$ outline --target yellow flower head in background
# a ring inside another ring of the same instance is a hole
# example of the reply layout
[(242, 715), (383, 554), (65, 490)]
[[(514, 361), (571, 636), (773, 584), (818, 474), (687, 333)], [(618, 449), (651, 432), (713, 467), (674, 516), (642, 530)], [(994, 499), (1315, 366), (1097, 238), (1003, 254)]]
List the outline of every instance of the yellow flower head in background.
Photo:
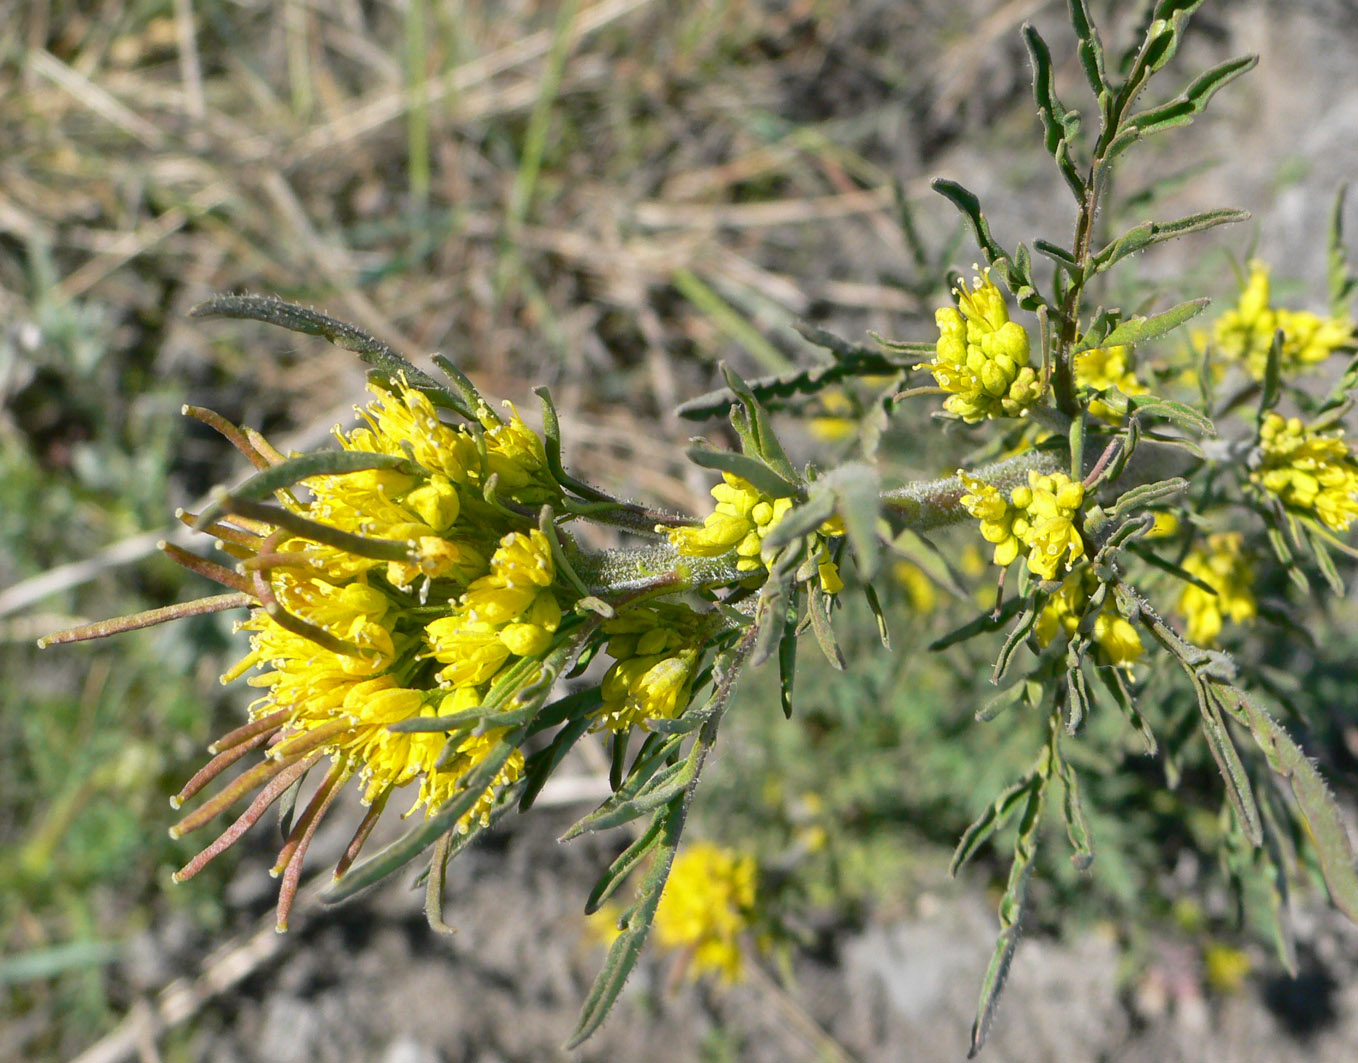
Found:
[(971, 424), (992, 417), (1020, 416), (1041, 399), (1043, 387), (1036, 372), (1029, 364), (1030, 340), (1024, 328), (1011, 320), (1001, 292), (989, 279), (988, 272), (974, 278), (971, 291), (963, 283), (955, 290), (959, 306), (938, 308), (934, 317), (940, 333), (934, 361), (923, 366), (931, 371), (938, 386), (949, 393), (944, 409)]
[(700, 841), (681, 850), (674, 859), (669, 878), (657, 908), (654, 923), (655, 936), (662, 947), (685, 950), (691, 958), (690, 975), (695, 979), (707, 973), (715, 974), (728, 983), (739, 980), (743, 972), (742, 937), (751, 925), (756, 898), (757, 867), (752, 855)]
[(1212, 337), (1215, 346), (1229, 359), (1240, 362), (1255, 379), (1263, 379), (1270, 349), (1277, 331), (1282, 329), (1283, 339), (1280, 355), (1280, 370), (1287, 375), (1325, 361), (1336, 349), (1353, 344), (1354, 323), (1346, 318), (1324, 318), (1307, 311), (1294, 311), (1270, 306), (1271, 295), (1268, 266), (1259, 260), (1249, 262), (1249, 274), (1236, 307), (1225, 311), (1215, 324)]
[[(1124, 345), (1094, 348), (1075, 355), (1073, 367), (1076, 386), (1099, 391), (1114, 391), (1125, 397), (1146, 394), (1148, 389), (1137, 378), (1132, 368), (1131, 347)], [(1088, 409), (1093, 415), (1112, 422), (1120, 422), (1125, 413), (1105, 398), (1092, 401)]]
[(1260, 442), (1262, 464), (1250, 474), (1252, 480), (1274, 495), (1289, 509), (1313, 514), (1333, 531), (1346, 531), (1358, 515), (1358, 468), (1340, 431), (1327, 435), (1304, 427), (1298, 418), (1286, 419), (1275, 413), (1268, 413), (1262, 426)]
[(1252, 591), (1254, 580), (1253, 567), (1241, 550), (1242, 536), (1238, 533), (1220, 533), (1209, 536), (1206, 549), (1194, 548), (1182, 562), (1182, 568), (1217, 591), (1212, 594), (1193, 584), (1184, 584), (1176, 608), (1186, 619), (1186, 638), (1199, 645), (1209, 647), (1216, 645), (1226, 618), (1237, 624), (1248, 622), (1257, 615), (1257, 603)]

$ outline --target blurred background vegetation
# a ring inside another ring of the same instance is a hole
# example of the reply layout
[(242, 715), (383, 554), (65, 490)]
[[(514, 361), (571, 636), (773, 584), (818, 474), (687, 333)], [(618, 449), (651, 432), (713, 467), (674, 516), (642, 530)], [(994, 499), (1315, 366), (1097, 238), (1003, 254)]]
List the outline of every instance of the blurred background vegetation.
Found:
[[(165, 835), (167, 798), (201, 762), (202, 748), (240, 715), (248, 694), (215, 678), (240, 649), (218, 616), (40, 654), (32, 641), (62, 625), (177, 601), (205, 590), (154, 551), (175, 532), (169, 514), (241, 474), (230, 449), (197, 424), (178, 417), (184, 401), (266, 432), (282, 449), (319, 442), (363, 395), (356, 358), (321, 343), (239, 322), (203, 324), (185, 312), (208, 293), (271, 291), (352, 321), (418, 363), (441, 350), (488, 393), (535, 410), (530, 387), (546, 382), (558, 400), (572, 465), (604, 486), (699, 513), (706, 507), (706, 480), (682, 462), (682, 442), (696, 429), (672, 415), (674, 406), (712, 386), (717, 361), (762, 374), (809, 359), (791, 323), (804, 319), (859, 340), (869, 328), (890, 337), (929, 339), (946, 267), (966, 268), (975, 253), (926, 187), (936, 173), (960, 178), (981, 194), (998, 232), (1062, 237), (1069, 223), (1038, 138), (1017, 27), (1037, 19), (1060, 57), (1069, 36), (1059, 4), (999, 0), (29, 0), (0, 8), (0, 1057), (66, 1058), (94, 1043), (154, 1057), (128, 1031), (149, 999), (163, 1016), (196, 1017), (152, 1042), (167, 1059), (201, 1058), (230, 1042), (236, 1058), (270, 1058), (229, 1038), (248, 1008), (209, 993), (166, 1011), (164, 991), (178, 975), (192, 977), (218, 939), (248, 941), (268, 897), (228, 884), (246, 846), (188, 886), (169, 889), (169, 872), (191, 854)], [(1023, 768), (1033, 743), (1005, 739), (1032, 722), (971, 717), (985, 693), (986, 661), (923, 648), (967, 614), (936, 602), (907, 574), (889, 592), (894, 616), (891, 654), (864, 615), (849, 640), (847, 681), (806, 670), (800, 710), (786, 725), (773, 695), (751, 683), (705, 792), (707, 833), (755, 847), (799, 952), (835, 964), (844, 935), (921, 910), (921, 898), (975, 890), (1004, 870), (980, 865), (968, 886), (947, 886), (941, 872), (958, 833)], [(1128, 294), (1187, 275), (1193, 294), (1231, 295), (1226, 245), (1240, 258), (1252, 236), (1277, 264), (1279, 285), (1323, 270), (1323, 225), (1339, 177), (1357, 164), (1353, 19), (1346, 3), (1208, 5), (1183, 68), (1250, 49), (1264, 52), (1260, 71), (1213, 110), (1201, 141), (1168, 140), (1126, 178), (1129, 208), (1170, 213), (1230, 204), (1257, 212), (1254, 232), (1147, 255)], [(1034, 913), (1034, 930), (1097, 926), (1114, 917), (1126, 960), (1108, 1004), (1128, 1030), (1166, 1015), (1144, 991), (1152, 974), (1180, 1001), (1272, 985), (1267, 950), (1238, 934), (1226, 876), (1198, 865), (1197, 846), (1215, 837), (1220, 795), (1207, 771), (1170, 794), (1148, 761), (1139, 773), (1111, 772), (1085, 798), (1102, 809), (1093, 877), (1077, 877), (1057, 845)], [(1355, 639), (1350, 633), (1269, 661), (1261, 676), (1313, 723), (1312, 748), (1351, 800)], [(810, 410), (805, 427), (788, 426), (802, 454), (835, 452), (836, 418), (853, 417), (856, 396)], [(902, 430), (889, 451), (903, 473), (933, 473), (957, 458), (946, 443)], [(730, 1015), (673, 1058), (760, 1058)], [(503, 1058), (543, 1058), (565, 1036), (580, 987), (562, 991), (559, 1020), (521, 1051), (487, 1037)], [(622, 1040), (582, 1051), (626, 1059), (667, 1004), (615, 1018)], [(759, 1001), (814, 1027), (815, 1004), (798, 1004), (771, 982)], [(554, 886), (577, 911), (599, 852)], [(366, 1033), (310, 1058), (377, 1058)], [(1314, 618), (1274, 587), (1277, 610), (1305, 628)], [(574, 924), (534, 933), (578, 950)], [(864, 1058), (877, 1058), (871, 1036), (837, 1030)], [(1127, 5), (1096, 4), (1114, 38)], [(834, 1056), (834, 1041), (812, 1039), (806, 1059)], [(245, 996), (264, 999), (279, 990), (264, 974)], [(1005, 1059), (1003, 1018), (991, 1051)], [(1152, 190), (1149, 175), (1184, 177)]]

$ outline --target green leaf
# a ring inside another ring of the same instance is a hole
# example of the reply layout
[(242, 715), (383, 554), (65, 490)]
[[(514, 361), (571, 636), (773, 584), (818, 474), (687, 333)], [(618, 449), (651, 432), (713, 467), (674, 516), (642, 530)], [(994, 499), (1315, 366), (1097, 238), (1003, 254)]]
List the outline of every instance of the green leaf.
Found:
[(1344, 240), (1343, 217), (1348, 187), (1347, 182), (1338, 189), (1331, 211), (1328, 228), (1327, 249), (1327, 276), (1331, 316), (1338, 318), (1347, 317), (1351, 310), (1354, 294), (1358, 287), (1358, 277), (1354, 276), (1348, 261), (1347, 251)]
[(260, 501), (315, 476), (344, 474), (375, 469), (389, 469), (412, 474), (417, 467), (406, 457), (355, 451), (319, 451), (287, 459), (281, 463), (259, 471), (206, 507), (196, 518), (195, 527), (200, 529), (209, 526), (225, 514), (230, 503), (237, 500)]
[(1004, 826), (1018, 808), (1021, 800), (1030, 797), (1033, 790), (1039, 787), (1040, 780), (1030, 774), (1007, 788), (997, 795), (975, 820), (970, 824), (959, 840), (949, 865), (949, 877), (955, 877), (985, 841)]
[(1285, 338), (1284, 331), (1280, 328), (1275, 331), (1270, 343), (1256, 416), (1256, 429), (1254, 443), (1258, 445), (1267, 413), (1276, 407), (1281, 398), (1281, 354)]
[[(722, 363), (720, 368), (729, 388), (738, 396), (748, 424), (748, 435), (741, 433), (746, 442), (746, 452), (764, 461), (779, 475), (794, 483), (797, 479), (797, 474), (777, 438), (766, 411), (740, 376), (728, 364)], [(732, 423), (739, 430), (738, 418), (733, 410)]]
[[(587, 715), (582, 715), (564, 726), (547, 746), (537, 751), (526, 759), (523, 771), (524, 788), (520, 796), (519, 812), (523, 813), (531, 808), (547, 780), (579, 739), (587, 733), (594, 721)], [(597, 687), (589, 693), (597, 693)]]
[(1137, 708), (1120, 670), (1113, 668), (1095, 668), (1095, 674), (1112, 696), (1132, 727), (1144, 744), (1146, 755), (1155, 755), (1158, 749), (1158, 743), (1154, 732)]
[(794, 619), (789, 618), (785, 623), (783, 632), (778, 646), (779, 666), (779, 689), (781, 706), (786, 719), (791, 719), (793, 712), (793, 697), (795, 678), (797, 646), (796, 623)]
[(969, 592), (953, 570), (945, 554), (926, 537), (906, 527), (888, 545), (890, 550), (917, 567), (930, 579), (960, 600), (969, 598)]
[(584, 911), (586, 915), (595, 913), (609, 898), (646, 856), (654, 850), (661, 839), (668, 814), (667, 808), (657, 812), (648, 826), (610, 865), (597, 881), (586, 900)]
[(1050, 50), (1034, 25), (1026, 24), (1021, 28), (1034, 73), (1034, 94), (1044, 131), (1044, 145), (1057, 163), (1059, 171), (1071, 189), (1077, 201), (1082, 203), (1086, 190), (1084, 180), (1070, 155), (1070, 138), (1078, 123), (1078, 113), (1068, 111), (1057, 96)]
[(1156, 418), (1168, 421), (1199, 436), (1213, 436), (1217, 435), (1215, 425), (1207, 416), (1197, 409), (1182, 402), (1151, 397), (1134, 396), (1127, 399), (1128, 415), (1143, 418)]
[(696, 745), (687, 757), (656, 772), (635, 792), (625, 788), (571, 826), (558, 839), (564, 842), (587, 833), (596, 832), (623, 825), (669, 802), (684, 791), (694, 779), (697, 766)]
[(688, 458), (697, 465), (733, 474), (749, 482), (757, 491), (772, 497), (795, 497), (799, 490), (797, 484), (782, 477), (760, 458), (730, 451), (713, 450), (704, 440), (694, 440), (686, 452)]
[(1162, 223), (1147, 221), (1123, 233), (1099, 250), (1093, 257), (1093, 264), (1096, 272), (1105, 270), (1118, 261), (1153, 245), (1188, 234), (1207, 230), (1219, 225), (1235, 223), (1250, 219), (1248, 211), (1225, 208), (1219, 208), (1194, 214), (1169, 222)]
[(1258, 810), (1248, 775), (1220, 712), (1220, 704), (1214, 693), (1217, 685), (1195, 676), (1203, 734), (1226, 785), (1227, 795), (1234, 809), (1243, 835), (1256, 847), (1262, 844), (1262, 829)]
[(1063, 796), (1062, 809), (1068, 837), (1074, 850), (1072, 861), (1077, 870), (1084, 871), (1090, 867), (1094, 859), (1094, 848), (1092, 834), (1082, 804), (1078, 776), (1074, 768), (1065, 758), (1058, 755), (1055, 762), (1057, 774), (1063, 785)]
[(1123, 321), (1096, 342), (1085, 340), (1077, 347), (1075, 353), (1099, 347), (1141, 344), (1166, 334), (1203, 311), (1211, 301), (1206, 298), (1200, 298), (1179, 304), (1164, 312), (1148, 317), (1137, 315)]
[(1189, 482), (1181, 477), (1172, 477), (1167, 479), (1141, 485), (1131, 489), (1119, 496), (1111, 512), (1113, 520), (1120, 520), (1135, 512), (1150, 507), (1165, 504), (1189, 488)]
[[(1198, 115), (1202, 113), (1216, 92), (1257, 65), (1257, 56), (1247, 55), (1228, 60), (1212, 68), (1195, 78), (1182, 94), (1167, 102), (1132, 116), (1120, 137), (1134, 130), (1134, 139), (1188, 124)], [(1109, 158), (1115, 157), (1120, 150), (1119, 138), (1115, 138), (1109, 152)]]
[(1085, 640), (1072, 640), (1068, 645), (1070, 659), (1065, 675), (1069, 714), (1067, 730), (1070, 735), (1076, 734), (1082, 722), (1089, 715), (1090, 699), (1087, 681), (1080, 663), (1089, 643)]
[(1358, 879), (1353, 848), (1341, 813), (1317, 769), (1296, 743), (1262, 706), (1246, 693), (1235, 688), (1221, 690), (1223, 705), (1246, 725), (1272, 770), (1289, 782), (1298, 807), (1310, 833), (1327, 887), (1336, 906), (1352, 921), (1358, 922)]
[(845, 532), (857, 566), (864, 580), (871, 580), (876, 574), (881, 554), (881, 542), (877, 528), (881, 516), (879, 499), (880, 475), (876, 467), (860, 462), (850, 462), (829, 471), (817, 479), (811, 489), (813, 493), (828, 492), (835, 500), (835, 508), (843, 520)]
[(982, 214), (978, 197), (959, 183), (943, 178), (936, 178), (931, 183), (931, 187), (950, 201), (963, 215), (970, 225), (977, 243), (989, 264), (994, 266), (1003, 260), (1008, 265), (1010, 255), (993, 239), (988, 222)]
[(616, 1000), (639, 957), (661, 897), (683, 829), (684, 811), (682, 800), (676, 800), (664, 813), (660, 835), (655, 844), (655, 859), (638, 890), (637, 901), (626, 917), (627, 925), (611, 947), (603, 967), (593, 985), (584, 1005), (576, 1028), (565, 1047), (568, 1051), (577, 1047), (599, 1028)]
[(863, 583), (862, 587), (868, 606), (874, 617), (877, 626), (879, 637), (885, 650), (890, 650), (891, 645), (889, 628), (884, 611), (874, 586), (869, 583)]
[(1043, 239), (1036, 239), (1033, 246), (1036, 251), (1055, 262), (1073, 276), (1077, 276), (1080, 271), (1080, 266), (1070, 251)]
[(346, 899), (404, 866), (425, 851), (442, 835), (453, 829), (461, 818), (470, 812), (491, 785), (517, 746), (522, 732), (512, 732), (494, 745), (485, 758), (462, 779), (462, 792), (395, 842), (353, 867), (321, 893), (320, 898), (328, 904)]
[(829, 663), (838, 671), (845, 671), (846, 664), (830, 622), (828, 607), (829, 596), (817, 587), (813, 587), (808, 594), (808, 611), (812, 628), (818, 643)]
[(1097, 97), (1105, 94), (1110, 87), (1106, 78), (1104, 51), (1097, 30), (1090, 17), (1085, 0), (1069, 0), (1069, 15), (1079, 42), (1077, 52), (1080, 63), (1092, 92)]
[(1035, 626), (1039, 613), (1038, 609), (1028, 605), (1020, 612), (1014, 625), (1008, 633), (999, 653), (992, 674), (991, 681), (997, 684), (1002, 681), (1013, 655)]
[(289, 303), (272, 296), (242, 295), (217, 295), (190, 308), (189, 317), (216, 317), (255, 320), (304, 334), (321, 336), (340, 348), (359, 354), (362, 360), (378, 369), (391, 380), (403, 376), (409, 385), (427, 394), (436, 404), (452, 408), (469, 417), (475, 416), (455, 396), (451, 395), (426, 374), (381, 341), (357, 328), (309, 308)]
[(998, 908), (1001, 929), (982, 984), (976, 1019), (973, 1024), (968, 1058), (974, 1058), (984, 1045), (1021, 932), (1021, 917), (1027, 891), (1027, 886), (1035, 857), (1045, 789), (1045, 779), (1035, 775), (1020, 823), (1007, 886)]
[(1016, 596), (1005, 600), (997, 611), (988, 611), (956, 628), (928, 645), (928, 649), (934, 652), (942, 650), (982, 634), (999, 630), (1024, 607), (1026, 599)]

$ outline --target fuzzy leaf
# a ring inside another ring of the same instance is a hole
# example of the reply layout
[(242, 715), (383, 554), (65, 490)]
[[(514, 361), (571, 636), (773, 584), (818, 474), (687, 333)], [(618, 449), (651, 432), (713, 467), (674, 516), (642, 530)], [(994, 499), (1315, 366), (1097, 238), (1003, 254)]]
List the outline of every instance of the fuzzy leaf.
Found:
[(776, 498), (796, 496), (798, 490), (797, 485), (779, 475), (760, 458), (730, 451), (714, 450), (702, 440), (696, 440), (686, 451), (688, 458), (697, 465), (733, 474), (749, 482), (757, 491)]
[(1167, 334), (1204, 310), (1211, 301), (1206, 298), (1200, 298), (1179, 304), (1164, 312), (1148, 317), (1138, 315), (1123, 321), (1096, 342), (1083, 341), (1076, 349), (1076, 353), (1096, 347), (1109, 347), (1119, 345), (1138, 345)]
[(1002, 828), (1017, 809), (1021, 800), (1030, 796), (1040, 781), (1033, 775), (1029, 775), (1008, 787), (993, 799), (982, 812), (968, 827), (959, 840), (949, 865), (949, 877), (955, 877), (988, 838)]
[(1206, 230), (1219, 225), (1236, 223), (1250, 218), (1249, 212), (1235, 209), (1221, 208), (1190, 215), (1170, 222), (1160, 223), (1148, 221), (1124, 232), (1096, 253), (1093, 258), (1094, 271), (1103, 271), (1118, 261), (1150, 246), (1181, 236)]
[(1141, 485), (1124, 492), (1117, 500), (1112, 510), (1113, 520), (1119, 520), (1145, 508), (1164, 504), (1189, 488), (1189, 482), (1181, 477), (1172, 477), (1167, 479)]
[(1358, 922), (1358, 875), (1353, 848), (1341, 813), (1317, 769), (1296, 743), (1262, 706), (1244, 692), (1232, 688), (1221, 693), (1226, 708), (1247, 726), (1271, 768), (1290, 783), (1296, 802), (1310, 833), (1327, 887), (1336, 906), (1351, 920)]
[(971, 226), (976, 242), (990, 265), (994, 266), (1002, 260), (1008, 265), (1009, 255), (993, 238), (988, 222), (982, 214), (978, 197), (959, 183), (938, 177), (930, 183), (934, 189), (954, 204)]
[(1139, 395), (1128, 398), (1128, 414), (1144, 418), (1158, 418), (1166, 420), (1199, 436), (1213, 436), (1217, 435), (1215, 425), (1207, 416), (1195, 408), (1179, 401), (1153, 398), (1143, 399)]
[(631, 872), (652, 852), (661, 839), (668, 811), (662, 808), (657, 812), (648, 826), (610, 865), (597, 881), (586, 900), (584, 911), (586, 915), (596, 912), (626, 879)]
[(1034, 26), (1026, 23), (1021, 30), (1028, 49), (1034, 76), (1034, 94), (1044, 131), (1044, 145), (1057, 163), (1059, 171), (1071, 189), (1077, 201), (1082, 201), (1085, 195), (1085, 182), (1070, 155), (1070, 137), (1078, 122), (1078, 113), (1068, 111), (1057, 96), (1051, 56), (1048, 46)]
[(576, 1028), (565, 1047), (569, 1050), (579, 1046), (601, 1025), (616, 1000), (639, 957), (661, 897), (683, 829), (684, 813), (682, 800), (676, 800), (664, 811), (660, 836), (655, 845), (656, 857), (638, 889), (637, 901), (627, 917), (627, 926), (614, 942), (585, 1002)]
[(1079, 42), (1077, 51), (1080, 63), (1090, 87), (1096, 97), (1103, 95), (1109, 88), (1105, 71), (1105, 59), (1101, 40), (1088, 12), (1085, 0), (1069, 0), (1069, 14)]

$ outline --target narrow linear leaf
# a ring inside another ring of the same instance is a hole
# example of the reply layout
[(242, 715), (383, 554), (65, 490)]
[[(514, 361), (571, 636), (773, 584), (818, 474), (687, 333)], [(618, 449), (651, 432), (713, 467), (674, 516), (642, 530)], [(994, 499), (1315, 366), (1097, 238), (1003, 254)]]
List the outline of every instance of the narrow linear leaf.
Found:
[(1223, 704), (1246, 725), (1273, 771), (1288, 781), (1313, 842), (1327, 887), (1336, 906), (1351, 920), (1358, 922), (1358, 878), (1353, 847), (1339, 809), (1316, 767), (1290, 736), (1259, 703), (1242, 691), (1233, 688), (1222, 693)]
[(615, 859), (597, 881), (587, 899), (584, 908), (584, 914), (589, 915), (597, 911), (647, 855), (652, 852), (661, 838), (668, 814), (667, 808), (656, 813), (648, 827)]
[(931, 187), (950, 201), (963, 215), (970, 225), (977, 243), (990, 265), (1009, 259), (1009, 255), (995, 240), (990, 230), (989, 224), (982, 213), (978, 197), (959, 183), (943, 178), (937, 178), (931, 182)]
[(1039, 782), (1035, 775), (1029, 775), (1003, 790), (968, 827), (959, 840), (949, 865), (949, 876), (955, 877), (985, 841), (1004, 826), (1019, 806), (1020, 801), (1029, 796)]
[(1189, 482), (1181, 477), (1172, 477), (1166, 479), (1138, 486), (1127, 491), (1120, 495), (1111, 512), (1114, 520), (1120, 520), (1139, 510), (1159, 505), (1164, 505), (1189, 488)]
[(1219, 701), (1205, 680), (1197, 679), (1202, 731), (1226, 785), (1226, 792), (1236, 813), (1242, 833), (1255, 848), (1262, 844), (1262, 830), (1258, 809), (1247, 773), (1221, 715)]
[(1220, 208), (1189, 215), (1173, 221), (1162, 223), (1147, 221), (1121, 234), (1094, 255), (1093, 262), (1096, 271), (1103, 271), (1118, 261), (1155, 244), (1189, 234), (1204, 231), (1219, 225), (1241, 222), (1250, 219), (1250, 212), (1229, 208)]

